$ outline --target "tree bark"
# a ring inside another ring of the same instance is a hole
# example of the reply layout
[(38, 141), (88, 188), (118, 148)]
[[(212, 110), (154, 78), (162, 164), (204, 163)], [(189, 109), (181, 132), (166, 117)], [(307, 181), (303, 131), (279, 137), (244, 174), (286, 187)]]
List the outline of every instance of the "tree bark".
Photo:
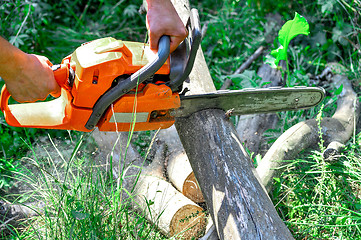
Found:
[[(221, 239), (294, 239), (279, 217), (272, 203), (264, 189), (255, 176), (255, 169), (243, 148), (237, 136), (234, 126), (227, 120), (224, 111), (213, 109), (198, 112), (187, 118), (178, 118), (175, 125), (192, 167), (201, 188), (209, 210)], [(190, 75), (190, 82), (187, 86), (192, 94), (209, 92), (214, 90), (214, 86), (200, 48), (193, 69)], [(175, 7), (182, 19), (186, 19), (189, 13), (189, 1), (175, 1)]]
[(247, 154), (242, 147), (232, 123), (225, 119), (224, 111), (219, 110), (205, 110), (192, 115), (186, 119), (177, 119), (176, 125), (184, 147), (188, 155), (196, 177), (200, 185), (210, 212), (221, 239), (292, 239), (291, 234), (277, 214), (272, 203), (264, 189), (258, 181), (254, 174), (255, 170)]
[(204, 202), (204, 198), (195, 177), (187, 156), (179, 138), (178, 134), (174, 126), (170, 128), (161, 130), (157, 136), (157, 140), (164, 142), (167, 150), (165, 162), (166, 173), (169, 180), (175, 187), (187, 197), (196, 203), (200, 203)]

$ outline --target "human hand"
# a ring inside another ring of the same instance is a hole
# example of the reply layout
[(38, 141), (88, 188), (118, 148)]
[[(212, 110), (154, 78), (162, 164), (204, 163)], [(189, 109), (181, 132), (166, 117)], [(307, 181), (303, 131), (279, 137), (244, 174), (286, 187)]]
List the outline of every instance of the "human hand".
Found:
[(148, 5), (147, 20), (146, 22), (149, 33), (149, 37), (150, 47), (153, 51), (158, 49), (158, 42), (161, 36), (166, 35), (170, 36), (170, 52), (173, 52), (183, 40), (187, 37), (188, 33), (183, 24), (170, 0), (147, 0)]
[(54, 96), (60, 96), (60, 88), (56, 81), (54, 77), (53, 72), (50, 66), (51, 64), (47, 57), (30, 54), (23, 53), (20, 57), (17, 57), (17, 63), (2, 76), (5, 81), (8, 90), (14, 99), (19, 102), (33, 102), (37, 100), (44, 100), (50, 93)]

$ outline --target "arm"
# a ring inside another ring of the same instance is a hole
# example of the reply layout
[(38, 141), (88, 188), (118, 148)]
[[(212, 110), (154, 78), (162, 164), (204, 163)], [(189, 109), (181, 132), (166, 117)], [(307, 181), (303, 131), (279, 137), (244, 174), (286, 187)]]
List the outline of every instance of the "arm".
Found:
[(148, 7), (147, 18), (147, 27), (149, 31), (150, 48), (155, 50), (158, 48), (158, 44), (159, 38), (163, 35), (169, 35), (171, 40), (170, 47), (170, 52), (173, 52), (178, 46), (186, 37), (188, 33), (183, 24), (170, 0), (147, 0)]
[(49, 94), (58, 95), (60, 91), (60, 88), (56, 82), (52, 71), (49, 66), (50, 62), (46, 57), (29, 54), (23, 52), (9, 43), (4, 39), (0, 37), (0, 76), (3, 78), (10, 93), (14, 99), (20, 102), (32, 101), (45, 99)]

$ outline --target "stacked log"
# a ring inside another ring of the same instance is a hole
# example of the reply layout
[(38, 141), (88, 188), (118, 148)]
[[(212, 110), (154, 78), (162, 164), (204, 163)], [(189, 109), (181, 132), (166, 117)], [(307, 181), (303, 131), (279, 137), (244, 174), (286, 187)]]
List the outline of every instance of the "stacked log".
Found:
[[(131, 195), (130, 196), (133, 207), (140, 212), (151, 222), (157, 225), (159, 230), (165, 235), (185, 239), (191, 239), (199, 236), (204, 233), (206, 226), (206, 218), (203, 208), (202, 208), (175, 189), (163, 176), (164, 160), (164, 153), (165, 145), (160, 143), (155, 143), (156, 154), (151, 164), (147, 166), (144, 165), (144, 159), (134, 149), (132, 145), (128, 143), (128, 134), (123, 133), (105, 132), (96, 131), (93, 132), (93, 136), (102, 153), (110, 153), (116, 161), (113, 166), (113, 175), (119, 177), (120, 175), (124, 179), (123, 186)], [(122, 172), (117, 166), (125, 166), (126, 172)]]

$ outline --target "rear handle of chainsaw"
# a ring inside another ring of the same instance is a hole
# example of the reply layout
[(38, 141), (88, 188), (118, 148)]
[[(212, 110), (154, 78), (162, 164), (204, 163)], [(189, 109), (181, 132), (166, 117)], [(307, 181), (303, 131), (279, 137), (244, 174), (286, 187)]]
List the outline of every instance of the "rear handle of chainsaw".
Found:
[[(66, 64), (61, 64), (57, 65), (50, 66), (53, 71), (54, 77), (56, 81), (61, 88), (68, 89), (69, 83), (73, 79), (75, 75), (73, 69), (69, 68)], [(5, 84), (1, 91), (0, 108), (5, 115), (9, 124), (13, 126), (20, 126), (24, 125), (14, 114), (11, 110), (8, 103), (11, 96)], [(43, 99), (39, 99), (30, 103), (26, 103), (21, 105), (27, 106), (26, 111), (23, 108), (23, 116), (36, 116), (38, 115), (31, 111), (38, 111), (31, 108), (31, 106), (37, 105), (42, 107), (37, 107), (36, 109), (43, 109), (41, 116), (48, 115), (53, 117), (57, 115), (50, 111), (46, 111), (45, 109), (51, 110), (55, 108), (55, 105), (48, 107), (50, 106), (49, 102), (45, 102), (33, 103)], [(56, 124), (60, 124), (63, 120), (61, 115), (59, 115), (57, 121), (56, 119)], [(61, 105), (60, 100), (54, 102), (54, 104)], [(50, 94), (55, 97), (59, 97), (59, 95)], [(26, 121), (26, 117), (23, 118), (23, 122)], [(34, 103), (36, 105), (30, 105)], [(42, 103), (44, 105), (38, 105)], [(28, 121), (31, 122), (31, 120)]]
[(66, 64), (58, 64), (51, 66), (51, 67), (53, 71), (54, 77), (59, 86), (62, 88), (68, 89), (70, 86), (71, 88), (75, 78), (75, 73), (73, 69)]
[[(52, 65), (51, 68), (53, 70), (54, 78), (59, 86), (62, 88), (67, 88), (70, 81), (71, 82), (73, 78), (74, 80), (74, 71), (65, 64), (60, 64), (56, 65)], [(7, 104), (8, 104), (8, 100), (11, 96), (11, 95), (8, 91), (6, 85), (4, 85), (2, 91), (0, 92), (4, 93), (1, 96), (1, 102), (0, 106), (1, 110), (5, 109)], [(35, 102), (43, 99), (38, 99), (34, 101), (32, 102)]]

